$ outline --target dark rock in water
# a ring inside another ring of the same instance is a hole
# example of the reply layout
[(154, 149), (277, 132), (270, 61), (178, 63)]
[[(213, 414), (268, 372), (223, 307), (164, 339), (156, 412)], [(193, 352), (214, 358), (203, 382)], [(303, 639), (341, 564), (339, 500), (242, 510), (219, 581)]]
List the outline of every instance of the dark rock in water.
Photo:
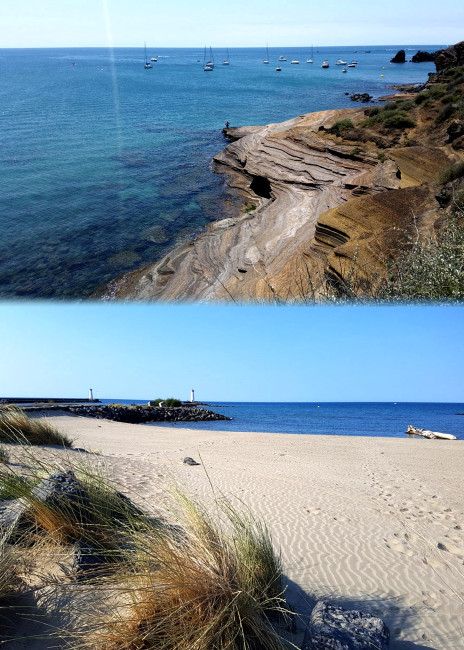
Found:
[(406, 59), (405, 50), (404, 51), (403, 49), (398, 51), (396, 55), (389, 61), (392, 63), (405, 63)]
[(419, 50), (411, 59), (411, 62), (419, 62), (417, 63), (426, 62), (434, 62), (437, 55), (437, 52), (433, 52), (431, 53), (424, 51)]
[(185, 457), (183, 461), (184, 464), (187, 464), (192, 466), (199, 465), (201, 464), (197, 462), (192, 458), (190, 457)]
[(355, 93), (350, 96), (351, 101), (367, 102), (372, 101), (373, 97), (367, 93)]
[(96, 549), (84, 540), (79, 539), (74, 546), (73, 569), (76, 579), (79, 580), (85, 579), (91, 573), (100, 572), (107, 563), (106, 558)]
[(387, 650), (389, 646), (389, 630), (381, 619), (358, 611), (348, 611), (340, 607), (322, 601), (317, 603), (312, 612), (309, 626), (303, 642), (302, 650)]

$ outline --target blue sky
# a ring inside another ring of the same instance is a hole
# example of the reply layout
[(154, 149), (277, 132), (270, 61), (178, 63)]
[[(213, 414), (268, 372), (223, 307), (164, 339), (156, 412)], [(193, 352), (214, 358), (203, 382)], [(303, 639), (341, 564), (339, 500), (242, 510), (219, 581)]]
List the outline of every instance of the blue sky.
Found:
[(188, 400), (193, 387), (198, 399), (238, 401), (464, 401), (464, 307), (243, 307), (192, 305), (69, 304), (68, 303), (0, 303), (0, 339), (2, 343), (2, 371), (0, 377), (0, 396), (86, 397), (89, 387), (93, 388), (96, 397), (139, 399), (173, 396)]
[(334, 45), (455, 43), (463, 38), (464, 3), (453, 0), (442, 0), (439, 5), (431, 0), (391, 0), (382, 3), (363, 0), (354, 2), (293, 0), (289, 3), (282, 0), (237, 0), (227, 3), (215, 0), (158, 2), (153, 0), (34, 0), (0, 0), (0, 47), (50, 47), (103, 46), (138, 47), (145, 41), (152, 47), (201, 46), (206, 43), (215, 46), (253, 46), (262, 47), (268, 42), (270, 46)]

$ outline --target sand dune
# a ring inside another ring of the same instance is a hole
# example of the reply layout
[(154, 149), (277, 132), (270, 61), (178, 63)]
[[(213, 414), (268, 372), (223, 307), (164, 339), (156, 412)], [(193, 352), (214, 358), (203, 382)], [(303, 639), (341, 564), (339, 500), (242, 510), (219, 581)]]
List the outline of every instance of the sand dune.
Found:
[[(392, 650), (431, 648), (438, 650), (464, 649), (462, 615), (464, 600), (464, 501), (462, 491), (462, 478), (464, 474), (464, 442), (457, 441), (329, 436), (309, 436), (251, 433), (234, 433), (133, 425), (63, 415), (52, 418), (55, 424), (74, 439), (76, 446), (100, 452), (96, 462), (105, 464), (121, 488), (135, 500), (155, 508), (163, 496), (163, 483), (175, 479), (207, 500), (213, 498), (212, 489), (240, 498), (256, 514), (262, 515), (270, 527), (275, 541), (281, 547), (289, 581), (288, 599), (299, 612), (307, 614), (317, 599), (325, 598), (349, 608), (358, 608), (382, 617), (390, 628)], [(183, 464), (184, 456), (192, 456), (203, 464), (194, 467)], [(305, 618), (300, 621), (297, 642), (301, 639)]]

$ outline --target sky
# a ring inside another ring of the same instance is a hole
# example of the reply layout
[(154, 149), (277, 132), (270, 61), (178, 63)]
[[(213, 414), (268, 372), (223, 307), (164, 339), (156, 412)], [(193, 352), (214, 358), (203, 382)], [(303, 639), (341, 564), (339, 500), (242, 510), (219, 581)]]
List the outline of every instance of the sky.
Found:
[(154, 0), (37, 0), (0, 0), (0, 47), (139, 47), (146, 41), (150, 47), (196, 47), (205, 45), (235, 47), (295, 46), (362, 45), (412, 45), (446, 43), (451, 45), (463, 39), (464, 3), (454, 0), (442, 0), (439, 5), (431, 0), (390, 0), (386, 2), (373, 2), (369, 0), (312, 2), (308, 0), (235, 0), (231, 2), (176, 0), (161, 3)]
[(114, 304), (70, 303), (0, 303), (0, 339), (2, 343), (0, 383), (0, 397), (87, 397), (89, 388), (93, 389), (95, 397), (105, 399), (149, 399), (172, 397), (188, 400), (193, 387), (198, 401), (421, 401), (464, 402), (464, 307), (366, 307), (360, 306), (298, 307)]

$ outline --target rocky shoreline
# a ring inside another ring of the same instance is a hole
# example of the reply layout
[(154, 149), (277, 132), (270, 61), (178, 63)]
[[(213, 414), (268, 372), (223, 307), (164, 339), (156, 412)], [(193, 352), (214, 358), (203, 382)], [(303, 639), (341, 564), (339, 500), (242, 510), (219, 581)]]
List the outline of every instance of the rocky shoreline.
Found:
[(79, 416), (105, 419), (120, 422), (139, 424), (153, 422), (183, 422), (229, 420), (233, 419), (209, 410), (195, 407), (175, 407), (171, 408), (161, 407), (153, 407), (138, 405), (128, 406), (116, 404), (103, 405), (61, 405), (54, 410), (49, 404), (42, 407), (30, 407), (23, 410), (28, 411), (65, 411)]
[[(98, 293), (101, 299), (184, 301), (267, 302), (305, 302), (332, 299), (331, 287), (343, 285), (350, 277), (353, 259), (361, 270), (359, 280), (367, 297), (386, 272), (385, 262), (398, 252), (406, 239), (416, 232), (425, 237), (431, 235), (440, 216), (436, 195), (440, 189), (436, 182), (440, 170), (461, 161), (462, 156), (455, 145), (450, 146), (446, 126), (434, 128), (434, 114), (428, 115), (422, 106), (414, 106), (414, 126), (386, 129), (382, 127), (364, 128), (364, 123), (372, 114), (372, 108), (333, 110), (303, 115), (279, 124), (226, 129), (224, 134), (230, 143), (214, 159), (214, 172), (224, 174), (227, 183), (242, 199), (244, 208), (238, 217), (217, 220), (192, 242), (184, 243), (156, 263), (116, 279)], [(436, 66), (456, 60), (460, 66), (461, 49), (459, 44), (435, 57)]]

